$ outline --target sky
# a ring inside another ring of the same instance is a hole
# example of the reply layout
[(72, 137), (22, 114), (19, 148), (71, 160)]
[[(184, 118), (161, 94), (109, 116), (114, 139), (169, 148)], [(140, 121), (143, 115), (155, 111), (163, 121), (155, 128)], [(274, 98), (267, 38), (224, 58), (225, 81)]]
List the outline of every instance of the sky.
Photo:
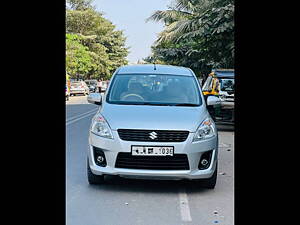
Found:
[(145, 21), (151, 14), (157, 10), (166, 10), (167, 6), (171, 4), (172, 0), (94, 0), (92, 5), (96, 6), (97, 11), (104, 13), (104, 17), (109, 20), (115, 25), (117, 30), (122, 30), (127, 39), (126, 42), (126, 47), (130, 47), (130, 52), (127, 58), (130, 63), (136, 63), (137, 61), (150, 55), (151, 51), (151, 46), (157, 38), (158, 33), (163, 30), (163, 24), (160, 22), (156, 22), (150, 21), (146, 23)]

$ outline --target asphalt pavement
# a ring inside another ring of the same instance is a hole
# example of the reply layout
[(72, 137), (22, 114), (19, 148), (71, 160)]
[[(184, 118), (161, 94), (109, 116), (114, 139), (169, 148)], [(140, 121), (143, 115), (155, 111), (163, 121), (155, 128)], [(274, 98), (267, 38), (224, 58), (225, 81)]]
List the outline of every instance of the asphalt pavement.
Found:
[(234, 134), (233, 129), (225, 129), (219, 130), (219, 168), (216, 188), (212, 190), (200, 188), (192, 182), (186, 181), (180, 181), (136, 180), (110, 176), (106, 178), (106, 184), (93, 186), (88, 184), (86, 173), (86, 153), (88, 146), (88, 132), (90, 125), (91, 119), (98, 109), (98, 105), (88, 104), (86, 100), (87, 96), (72, 96), (66, 104), (66, 170), (67, 174), (66, 201), (66, 225), (161, 225), (207, 225), (211, 224), (230, 225), (234, 225), (234, 193), (233, 186)]

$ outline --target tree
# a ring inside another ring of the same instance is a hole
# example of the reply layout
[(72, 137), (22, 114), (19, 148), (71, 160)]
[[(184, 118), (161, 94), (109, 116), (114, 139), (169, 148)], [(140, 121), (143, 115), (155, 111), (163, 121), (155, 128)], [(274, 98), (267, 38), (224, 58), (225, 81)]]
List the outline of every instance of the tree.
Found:
[(112, 23), (103, 17), (101, 13), (96, 11), (91, 5), (92, 1), (78, 0), (68, 1), (70, 8), (66, 13), (66, 30), (67, 34), (74, 34), (79, 38), (80, 44), (86, 47), (90, 58), (93, 62), (93, 67), (91, 67), (85, 72), (84, 77), (89, 78), (98, 78), (109, 79), (113, 72), (120, 66), (128, 63), (126, 59), (129, 50), (125, 46), (125, 38), (122, 31), (118, 31)]
[(85, 35), (98, 35), (101, 39), (101, 36), (106, 36), (107, 34), (115, 29), (115, 27), (111, 22), (106, 19), (102, 17), (102, 14), (92, 9), (87, 9), (85, 10), (67, 10), (66, 15), (66, 32), (69, 33), (75, 33)]
[(72, 34), (67, 34), (66, 37), (66, 68), (67, 72), (70, 76), (70, 77), (75, 79), (78, 78), (82, 78), (84, 74), (88, 73), (92, 68), (94, 65), (93, 66), (93, 61), (87, 47), (86, 47), (80, 43), (80, 37), (76, 35)]
[(126, 58), (128, 54), (128, 50), (125, 46), (125, 38), (122, 31), (114, 31), (110, 33), (109, 38), (108, 38), (102, 42), (104, 46), (108, 49), (107, 52), (112, 63), (111, 66), (111, 70), (115, 70), (120, 66), (128, 64), (128, 62)]
[(69, 4), (70, 9), (75, 10), (82, 10), (91, 9), (95, 8), (90, 4), (94, 1), (92, 0), (67, 0), (68, 6)]
[(233, 21), (234, 9), (233, 0), (175, 0), (175, 5), (164, 11), (157, 11), (150, 16), (146, 21), (159, 21), (165, 23), (165, 29), (160, 34), (152, 49), (155, 56), (168, 62), (175, 63), (186, 66), (191, 67), (195, 70), (205, 73), (209, 72), (211, 68), (228, 67), (233, 67), (234, 59), (234, 19)]

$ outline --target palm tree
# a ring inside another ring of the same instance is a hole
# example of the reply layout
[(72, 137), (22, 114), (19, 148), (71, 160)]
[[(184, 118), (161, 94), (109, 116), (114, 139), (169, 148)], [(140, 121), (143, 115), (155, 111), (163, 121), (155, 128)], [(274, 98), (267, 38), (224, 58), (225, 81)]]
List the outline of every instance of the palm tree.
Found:
[[(223, 18), (216, 18), (221, 15), (225, 15), (229, 17), (233, 16), (233, 0), (175, 0), (175, 4), (173, 6), (169, 6), (169, 9), (164, 11), (157, 11), (152, 14), (146, 21), (150, 21), (163, 22), (166, 26), (164, 31), (160, 33), (158, 40), (155, 42), (158, 44), (164, 41), (178, 42), (183, 39), (190, 39), (194, 37), (203, 35), (207, 33), (207, 29), (215, 26), (214, 22), (217, 23)], [(220, 33), (226, 29), (219, 28), (221, 27), (216, 27), (216, 30), (211, 30), (211, 34)], [(233, 27), (233, 18), (226, 18), (232, 21), (232, 24), (228, 25)], [(229, 12), (229, 14), (223, 13), (222, 9)], [(229, 15), (231, 11), (232, 15)], [(227, 21), (225, 21), (227, 26)]]

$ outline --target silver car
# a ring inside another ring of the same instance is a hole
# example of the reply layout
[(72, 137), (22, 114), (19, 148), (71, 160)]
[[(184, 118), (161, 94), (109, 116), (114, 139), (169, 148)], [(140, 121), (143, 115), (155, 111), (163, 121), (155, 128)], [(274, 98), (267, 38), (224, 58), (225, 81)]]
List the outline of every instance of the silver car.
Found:
[[(87, 166), (88, 180), (90, 184), (100, 184), (104, 182), (104, 175), (116, 175), (128, 178), (155, 179), (182, 179), (197, 180), (199, 184), (207, 188), (215, 188), (217, 176), (218, 142), (218, 133), (214, 122), (206, 109), (206, 104), (196, 77), (192, 70), (182, 67), (159, 65), (131, 65), (118, 68), (112, 78), (107, 91), (103, 97), (98, 93), (91, 93), (88, 97), (88, 102), (101, 105), (98, 111), (92, 120), (90, 130)], [(208, 105), (220, 104), (220, 100), (211, 95), (207, 100)]]
[(79, 94), (88, 95), (89, 93), (89, 88), (85, 82), (83, 81), (78, 81), (74, 82), (71, 82), (70, 95), (74, 95)]

